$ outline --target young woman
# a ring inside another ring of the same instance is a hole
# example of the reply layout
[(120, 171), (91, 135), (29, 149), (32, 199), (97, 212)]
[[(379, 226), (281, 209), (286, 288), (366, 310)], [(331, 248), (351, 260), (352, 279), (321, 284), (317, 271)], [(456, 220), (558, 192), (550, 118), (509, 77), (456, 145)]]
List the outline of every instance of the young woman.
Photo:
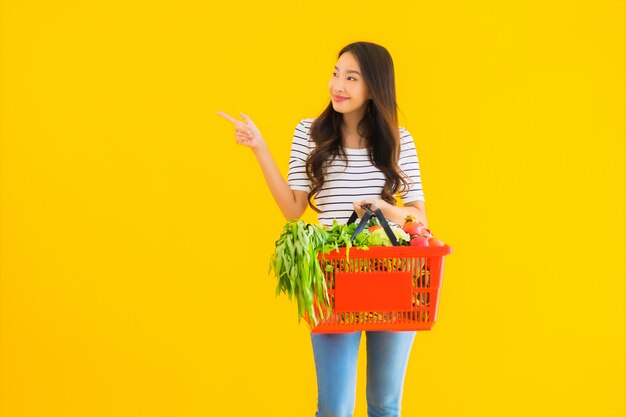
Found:
[[(411, 214), (427, 226), (418, 160), (413, 139), (407, 130), (398, 126), (393, 59), (384, 47), (368, 42), (355, 42), (341, 49), (329, 83), (330, 103), (318, 118), (301, 120), (294, 131), (287, 182), (281, 175), (258, 128), (248, 116), (242, 113), (242, 122), (222, 112), (217, 113), (234, 123), (236, 142), (252, 149), (259, 163), (273, 197), (287, 220), (300, 218), (308, 205), (317, 212), (321, 224), (332, 225), (333, 219), (345, 223), (354, 210), (361, 218), (364, 212), (361, 206), (369, 203), (372, 210), (379, 208), (389, 221), (400, 224)], [(355, 406), (357, 357), (362, 331), (342, 334), (311, 334), (318, 385), (318, 417), (351, 417)], [(406, 368), (415, 332), (366, 331), (367, 359), (367, 401), (369, 417), (399, 416)], [(403, 208), (396, 205), (396, 194), (402, 198)]]

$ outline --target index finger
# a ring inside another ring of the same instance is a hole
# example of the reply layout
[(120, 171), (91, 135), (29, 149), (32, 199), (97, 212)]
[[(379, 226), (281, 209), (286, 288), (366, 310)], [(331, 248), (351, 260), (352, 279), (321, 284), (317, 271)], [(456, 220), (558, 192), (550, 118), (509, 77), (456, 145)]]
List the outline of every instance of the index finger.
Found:
[(221, 111), (218, 111), (217, 114), (236, 124), (240, 123), (242, 122), (233, 117)]

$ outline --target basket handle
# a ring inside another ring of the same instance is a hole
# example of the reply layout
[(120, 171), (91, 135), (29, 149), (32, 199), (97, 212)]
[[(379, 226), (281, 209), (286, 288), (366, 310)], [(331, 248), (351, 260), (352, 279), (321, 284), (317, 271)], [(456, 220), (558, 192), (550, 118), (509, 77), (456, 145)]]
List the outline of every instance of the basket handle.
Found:
[[(357, 235), (363, 231), (367, 223), (374, 214), (378, 219), (385, 232), (389, 238), (393, 246), (400, 246), (400, 245), (396, 238), (387, 221), (379, 208), (372, 212), (369, 204), (360, 206), (365, 210), (365, 214), (359, 223), (354, 233), (351, 238), (352, 244)], [(346, 224), (351, 224), (355, 222), (358, 217), (356, 211), (354, 211)]]

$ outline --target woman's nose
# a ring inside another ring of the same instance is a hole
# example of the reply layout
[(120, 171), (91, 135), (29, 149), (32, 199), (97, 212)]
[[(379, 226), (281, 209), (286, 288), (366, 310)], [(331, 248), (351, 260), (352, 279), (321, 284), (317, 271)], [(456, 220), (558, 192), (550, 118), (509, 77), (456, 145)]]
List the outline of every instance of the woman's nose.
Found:
[(337, 91), (335, 92), (340, 92), (344, 91), (344, 87), (343, 82), (341, 79), (334, 79), (332, 83), (332, 90)]
[(330, 83), (332, 88), (332, 89), (338, 92), (341, 91), (343, 91), (343, 81), (341, 78), (337, 77), (333, 79), (332, 78)]

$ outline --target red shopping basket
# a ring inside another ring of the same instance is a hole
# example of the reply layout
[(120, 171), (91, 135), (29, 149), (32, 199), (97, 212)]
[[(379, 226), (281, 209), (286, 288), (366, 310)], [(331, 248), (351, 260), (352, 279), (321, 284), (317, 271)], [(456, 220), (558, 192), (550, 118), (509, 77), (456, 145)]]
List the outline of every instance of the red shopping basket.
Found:
[[(444, 256), (450, 254), (452, 250), (451, 246), (430, 247), (400, 246), (379, 209), (373, 213), (366, 209), (366, 213), (354, 234), (353, 238), (359, 234), (372, 214), (377, 216), (394, 246), (381, 246), (371, 247), (367, 250), (351, 248), (347, 257), (345, 248), (318, 256), (321, 268), (324, 272), (332, 311), (326, 319), (323, 314), (318, 315), (320, 323), (315, 327), (307, 317), (314, 333), (342, 333), (363, 330), (391, 330), (395, 331), (430, 330), (436, 321), (443, 272)], [(355, 212), (348, 223), (353, 222), (356, 218)]]

